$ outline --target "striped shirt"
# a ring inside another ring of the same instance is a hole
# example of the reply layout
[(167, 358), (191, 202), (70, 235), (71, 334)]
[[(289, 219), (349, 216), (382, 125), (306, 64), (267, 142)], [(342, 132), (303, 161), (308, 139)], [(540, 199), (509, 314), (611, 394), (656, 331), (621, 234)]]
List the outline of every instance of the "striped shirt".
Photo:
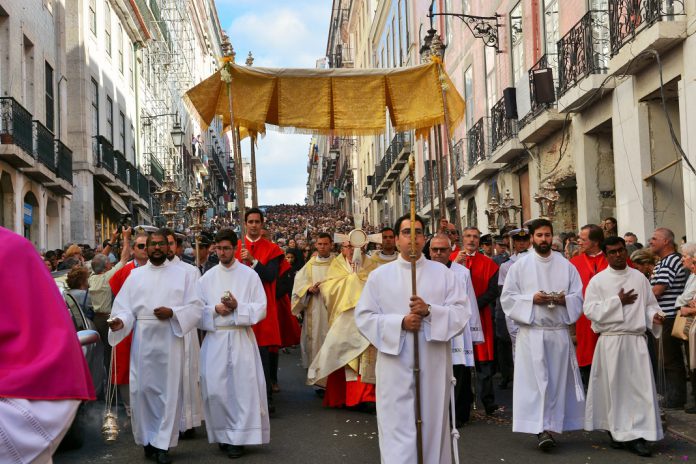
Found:
[(682, 266), (681, 257), (678, 253), (673, 253), (663, 258), (655, 267), (653, 276), (651, 280), (651, 285), (664, 285), (668, 287), (663, 294), (657, 299), (661, 309), (668, 317), (672, 318), (676, 316), (677, 311), (675, 304), (677, 297), (683, 293), (688, 275), (687, 270)]

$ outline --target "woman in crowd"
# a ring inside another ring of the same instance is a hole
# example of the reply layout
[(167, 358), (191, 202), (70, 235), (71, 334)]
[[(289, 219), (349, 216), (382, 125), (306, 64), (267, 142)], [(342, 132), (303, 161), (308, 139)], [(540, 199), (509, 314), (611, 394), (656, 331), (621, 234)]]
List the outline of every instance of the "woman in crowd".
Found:
[(69, 292), (80, 305), (86, 317), (92, 320), (94, 317), (94, 312), (89, 293), (89, 285), (88, 281), (90, 273), (86, 267), (79, 265), (72, 268), (67, 275), (66, 281), (69, 288)]
[(634, 268), (638, 270), (646, 276), (646, 278), (650, 279), (653, 273), (653, 270), (659, 259), (653, 254), (649, 248), (643, 248), (633, 252), (630, 257), (631, 261), (634, 266)]

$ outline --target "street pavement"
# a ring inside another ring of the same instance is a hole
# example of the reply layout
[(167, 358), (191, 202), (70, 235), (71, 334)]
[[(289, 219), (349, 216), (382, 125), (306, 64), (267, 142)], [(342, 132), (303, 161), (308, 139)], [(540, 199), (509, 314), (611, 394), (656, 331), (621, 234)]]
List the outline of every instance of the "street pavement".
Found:
[[(237, 462), (246, 463), (379, 463), (379, 455), (376, 416), (368, 413), (322, 408), (321, 401), (310, 387), (304, 386), (304, 370), (300, 367), (299, 351), (291, 349), (289, 353), (281, 353), (279, 373), (281, 392), (274, 396), (277, 412), (271, 420), (271, 443), (263, 446), (247, 447), (247, 454)], [(460, 429), (461, 438), (459, 442), (460, 463), (564, 463), (575, 464), (609, 463), (616, 464), (643, 462), (647, 463), (684, 462), (696, 459), (696, 446), (669, 432), (664, 441), (655, 445), (653, 458), (640, 458), (628, 451), (610, 449), (605, 432), (575, 432), (557, 436), (558, 447), (550, 453), (543, 453), (537, 450), (535, 436), (511, 433), (511, 390), (497, 390), (497, 400), (504, 408), (494, 416), (486, 417), (481, 408), (474, 412), (471, 423)], [(100, 434), (103, 403), (94, 403), (92, 407), (93, 423), (85, 432), (85, 444), (80, 450), (60, 451), (53, 457), (56, 464), (75, 463), (95, 463), (99, 464), (145, 462), (142, 448), (135, 445), (130, 428), (122, 428), (118, 440), (112, 444), (105, 444)], [(216, 446), (208, 443), (204, 427), (200, 427), (194, 439), (180, 441), (178, 446), (169, 452), (174, 462), (203, 464), (229, 462), (228, 458)]]

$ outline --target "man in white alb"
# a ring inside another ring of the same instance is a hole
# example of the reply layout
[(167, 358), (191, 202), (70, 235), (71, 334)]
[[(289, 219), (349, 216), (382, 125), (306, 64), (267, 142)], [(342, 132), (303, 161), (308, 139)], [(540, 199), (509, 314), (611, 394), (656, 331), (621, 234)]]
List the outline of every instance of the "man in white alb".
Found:
[(560, 253), (552, 251), (553, 229), (551, 222), (545, 219), (536, 219), (528, 224), (534, 250), (519, 259), (508, 271), (500, 301), (504, 311), (520, 328), (516, 339), (514, 384), (513, 389), (513, 432), (537, 433), (539, 449), (546, 451), (554, 447), (556, 443), (551, 433), (582, 429), (584, 425), (585, 397), (574, 349), (569, 332), (569, 326), (577, 320), (582, 312), (582, 284), (577, 270)]
[(613, 448), (625, 447), (641, 456), (651, 456), (651, 451), (646, 442), (663, 439), (663, 433), (654, 378), (647, 346), (646, 330), (650, 329), (658, 339), (661, 334), (663, 316), (650, 284), (641, 272), (627, 266), (628, 256), (624, 238), (613, 236), (605, 239), (601, 246), (609, 266), (591, 279), (586, 290), (584, 308), (585, 315), (591, 322), (591, 329), (600, 335), (594, 352), (586, 406), (585, 429), (589, 431), (598, 429), (609, 431)]
[(184, 363), (184, 337), (187, 332), (194, 330), (202, 315), (202, 301), (198, 292), (196, 282), (187, 272), (167, 260), (168, 244), (165, 231), (158, 230), (149, 236), (147, 243), (149, 261), (147, 265), (133, 269), (113, 303), (112, 317), (109, 321), (109, 342), (113, 347), (134, 330), (130, 362), (130, 396), (132, 412), (132, 427), (136, 444), (144, 446), (146, 456), (161, 464), (172, 462), (167, 450), (177, 445), (178, 440), (182, 398), (182, 382)]
[(240, 458), (244, 453), (244, 445), (258, 445), (270, 442), (270, 430), (264, 373), (258, 348), (252, 326), (265, 318), (267, 301), (261, 280), (255, 270), (235, 260), (235, 252), (238, 241), (236, 234), (230, 229), (222, 229), (215, 237), (220, 264), (213, 267), (200, 279), (199, 286), (205, 306), (199, 327), (207, 331), (201, 350), (201, 382), (203, 394), (205, 419), (209, 442), (217, 442), (230, 458)]
[(414, 374), (414, 334), (419, 338), (421, 420), (424, 463), (451, 463), (453, 449), (451, 445), (448, 408), (451, 394), (452, 366), (451, 339), (464, 330), (471, 316), (464, 286), (456, 283), (456, 275), (440, 263), (427, 260), (422, 254), (425, 239), (423, 233), (423, 221), (419, 216), (415, 222), (416, 242), (417, 296), (411, 296), (410, 230), (411, 222), (408, 216), (403, 216), (396, 221), (395, 228), (400, 255), (395, 262), (383, 265), (373, 271), (368, 278), (355, 312), (356, 325), (360, 331), (378, 350), (376, 374), (377, 386), (377, 413), (381, 459), (384, 464), (412, 464), (417, 462)]
[(389, 263), (397, 259), (398, 255), (396, 248), (396, 239), (394, 230), (390, 227), (385, 227), (380, 230), (381, 236), (381, 249), (370, 256), (370, 258), (378, 265)]

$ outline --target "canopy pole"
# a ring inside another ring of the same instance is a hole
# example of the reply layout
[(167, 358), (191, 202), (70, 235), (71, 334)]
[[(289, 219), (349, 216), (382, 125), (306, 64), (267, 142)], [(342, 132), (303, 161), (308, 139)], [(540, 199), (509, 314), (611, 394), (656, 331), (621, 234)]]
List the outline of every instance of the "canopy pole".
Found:
[(439, 209), (440, 220), (447, 217), (445, 191), (445, 181), (444, 174), (445, 172), (444, 159), (442, 151), (442, 147), (440, 129), (440, 125), (436, 125), (432, 129), (434, 135), (435, 151), (437, 163), (437, 170)]
[(245, 228), (245, 196), (243, 178), (243, 169), (240, 145), (240, 138), (239, 129), (234, 125), (233, 105), (232, 83), (228, 82), (227, 87), (231, 131), (235, 170), (235, 179), (236, 201), (239, 212), (240, 238), (242, 250), (246, 249), (245, 240), (246, 235)]
[[(440, 81), (443, 107), (445, 135), (447, 143), (450, 161), (450, 168), (455, 206), (455, 224), (458, 233), (457, 236), (461, 239), (462, 229), (460, 207), (460, 197), (458, 189), (456, 166), (456, 162), (452, 142), (450, 135), (449, 120), (447, 107), (445, 78), (441, 62), (438, 65), (438, 70)], [(459, 241), (458, 239), (457, 245), (459, 245)]]
[(256, 168), (255, 145), (256, 141), (256, 137), (250, 134), (251, 148), (250, 154), (251, 160), (251, 174), (252, 196), (252, 207), (257, 208), (258, 206), (258, 192), (257, 187)]

